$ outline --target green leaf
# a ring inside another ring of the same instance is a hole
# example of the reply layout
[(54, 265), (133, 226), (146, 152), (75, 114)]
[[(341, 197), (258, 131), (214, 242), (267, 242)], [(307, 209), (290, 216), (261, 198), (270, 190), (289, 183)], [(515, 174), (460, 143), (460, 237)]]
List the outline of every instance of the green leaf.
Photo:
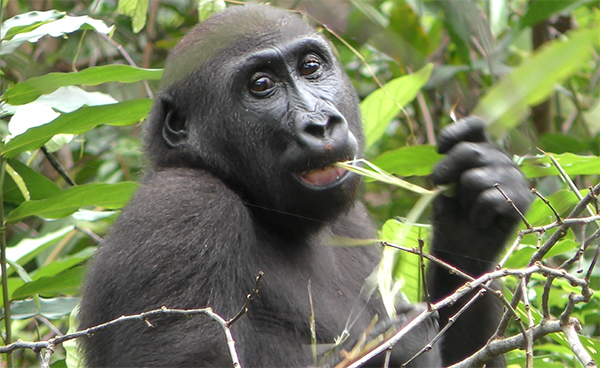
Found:
[[(552, 222), (556, 220), (555, 216), (549, 207), (544, 202), (537, 198), (532, 204), (531, 208), (527, 212), (526, 217), (532, 226), (541, 226)], [(579, 201), (576, 195), (572, 192), (568, 190), (560, 190), (546, 198), (557, 212), (564, 217), (572, 210)], [(585, 189), (580, 192), (584, 195), (586, 194)]]
[(562, 0), (558, 1), (528, 1), (528, 8), (524, 16), (519, 20), (519, 28), (523, 29), (527, 27), (532, 26), (548, 18), (552, 15), (578, 2), (582, 2), (579, 0)]
[(198, 16), (200, 22), (206, 19), (212, 15), (220, 12), (226, 9), (226, 5), (224, 0), (200, 0), (198, 4)]
[(29, 216), (37, 216), (55, 219), (65, 217), (73, 213), (82, 207), (89, 206), (95, 206), (112, 209), (122, 208), (128, 202), (139, 185), (134, 182), (123, 182), (114, 184), (98, 183), (93, 183), (71, 187), (66, 189), (54, 196), (46, 199), (35, 201), (26, 201), (8, 214), (7, 221), (12, 223), (17, 222)]
[(415, 73), (398, 78), (391, 81), (381, 88), (373, 92), (363, 100), (360, 106), (366, 138), (366, 146), (367, 148), (381, 138), (385, 131), (390, 121), (400, 113), (401, 107), (412, 101), (420, 90), (428, 80), (433, 69), (433, 64), (429, 64), (424, 67)]
[(437, 147), (429, 145), (422, 145), (418, 146), (409, 146), (385, 152), (373, 160), (373, 164), (387, 172), (403, 176), (423, 176), (431, 174), (435, 165), (443, 156), (437, 153)]
[(101, 124), (120, 126), (133, 124), (146, 117), (150, 109), (152, 101), (149, 99), (137, 99), (110, 105), (94, 106), (85, 106), (80, 109), (68, 114), (64, 114), (53, 121), (42, 126), (31, 128), (24, 133), (13, 138), (4, 145), (2, 152), (5, 156), (11, 158), (22, 152), (33, 150), (38, 148), (45, 144), (49, 139), (58, 134), (82, 134)]
[(28, 299), (11, 303), (11, 318), (16, 320), (29, 318), (40, 315), (49, 319), (55, 319), (68, 314), (76, 307), (80, 299), (73, 297), (59, 297), (50, 299), (40, 298), (34, 299)]
[(132, 18), (132, 28), (134, 33), (138, 33), (144, 26), (146, 22), (148, 5), (148, 0), (119, 0), (118, 5), (118, 10), (119, 14), (127, 15)]
[(11, 300), (23, 299), (35, 295), (52, 296), (70, 294), (76, 294), (78, 291), (85, 272), (85, 267), (82, 266), (73, 268), (52, 277), (43, 277), (35, 281), (25, 284), (14, 291), (11, 296)]
[[(82, 351), (77, 343), (76, 339), (72, 339), (64, 342), (62, 347), (65, 349), (66, 355), (65, 362), (68, 368), (79, 368), (84, 367), (83, 360)], [(69, 328), (67, 332), (69, 334), (76, 332), (78, 329), (79, 321), (78, 317), (79, 309), (79, 305), (72, 310), (72, 311), (69, 317)]]
[(554, 90), (554, 86), (575, 73), (583, 64), (587, 63), (594, 44), (598, 44), (597, 30), (579, 30), (570, 33), (568, 41), (557, 39), (547, 43), (529, 59), (525, 61), (497, 84), (490, 89), (475, 108), (473, 114), (481, 117), (490, 125), (489, 132), (496, 137), (500, 137), (520, 123), (528, 111), (528, 107), (539, 103), (546, 99)]
[[(421, 273), (419, 256), (388, 247), (384, 249), (384, 253), (383, 257), (391, 257), (393, 282), (392, 295), (401, 290), (412, 304), (421, 300)], [(383, 226), (381, 232), (380, 238), (397, 244), (402, 240), (402, 246), (409, 248), (419, 248), (418, 238), (427, 239), (429, 231), (429, 225), (413, 224), (404, 239), (399, 239), (405, 227), (411, 225), (395, 220), (388, 220)], [(386, 264), (386, 260), (382, 260), (382, 264)], [(394, 288), (399, 290), (394, 291)]]
[(10, 165), (11, 164), (7, 164), (6, 167), (6, 171), (21, 193), (21, 194), (25, 200), (29, 200), (30, 199), (30, 195), (26, 185), (23, 179)]
[(96, 247), (87, 247), (81, 251), (71, 256), (69, 256), (59, 260), (56, 260), (46, 265), (41, 267), (34, 272), (30, 275), (33, 281), (44, 277), (51, 277), (56, 275), (77, 265), (82, 263), (92, 257), (97, 249)]
[(63, 86), (74, 85), (81, 85), (92, 86), (110, 82), (131, 83), (146, 80), (159, 80), (162, 75), (162, 69), (145, 69), (133, 67), (125, 65), (108, 65), (88, 68), (78, 72), (68, 73), (49, 73), (42, 76), (31, 78), (23, 82), (17, 84), (6, 90), (1, 99), (10, 105), (22, 105), (33, 101), (40, 96), (44, 94), (48, 94)]
[[(551, 154), (570, 177), (578, 175), (600, 175), (600, 157), (591, 155), (589, 156), (582, 156), (571, 153), (566, 153), (558, 155)], [(559, 175), (559, 171), (552, 163), (549, 157), (545, 155), (522, 159), (521, 168), (526, 177), (530, 178), (534, 178)]]
[[(18, 160), (10, 159), (8, 163), (24, 181), (31, 199), (36, 200), (43, 199), (54, 195), (60, 192), (60, 188), (53, 182), (46, 177), (32, 169)], [(3, 189), (5, 198), (4, 199), (13, 203), (22, 203), (25, 199), (10, 176), (6, 178)]]

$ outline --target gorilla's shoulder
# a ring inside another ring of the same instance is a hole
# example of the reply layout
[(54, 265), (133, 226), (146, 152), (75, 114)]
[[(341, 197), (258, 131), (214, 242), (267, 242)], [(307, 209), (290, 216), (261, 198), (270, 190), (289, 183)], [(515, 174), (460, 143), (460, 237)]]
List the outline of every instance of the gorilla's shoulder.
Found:
[(172, 223), (173, 227), (182, 220), (193, 222), (200, 226), (209, 224), (202, 224), (206, 221), (241, 222), (250, 221), (248, 211), (241, 198), (231, 190), (220, 180), (208, 172), (202, 170), (183, 168), (174, 168), (147, 172), (140, 188), (121, 215), (120, 222), (128, 222), (132, 221), (145, 226), (135, 227), (139, 230), (154, 224), (166, 230)]

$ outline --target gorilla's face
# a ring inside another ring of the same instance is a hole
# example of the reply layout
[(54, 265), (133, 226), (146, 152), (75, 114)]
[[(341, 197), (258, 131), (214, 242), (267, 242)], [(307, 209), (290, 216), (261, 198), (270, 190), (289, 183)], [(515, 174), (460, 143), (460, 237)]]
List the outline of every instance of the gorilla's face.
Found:
[[(224, 19), (210, 17), (228, 30), (217, 35), (203, 33), (202, 24), (188, 35), (175, 50), (166, 69), (163, 84), (167, 85), (153, 110), (150, 125), (156, 115), (163, 116), (162, 133), (149, 128), (150, 151), (156, 166), (188, 166), (207, 170), (218, 176), (253, 206), (274, 210), (273, 217), (286, 213), (325, 222), (351, 206), (359, 181), (358, 176), (335, 166), (335, 163), (351, 160), (361, 155), (362, 133), (356, 94), (334, 55), (327, 41), (297, 17), (274, 9), (267, 17), (260, 11), (260, 19), (244, 19), (244, 27), (236, 27), (235, 12)], [(153, 137), (158, 134), (162, 135), (162, 148), (154, 144)], [(193, 70), (188, 75), (180, 70)]]
[(330, 51), (320, 38), (307, 37), (280, 44), (254, 53), (234, 67), (238, 72), (233, 84), (234, 94), (239, 94), (239, 104), (242, 109), (242, 117), (263, 140), (260, 146), (247, 147), (253, 150), (258, 149), (263, 152), (242, 152), (243, 156), (257, 157), (270, 151), (269, 158), (264, 161), (277, 171), (268, 170), (270, 180), (288, 181), (292, 179), (303, 187), (293, 190), (309, 192), (334, 190), (351, 177), (346, 171), (332, 165), (337, 162), (352, 160), (358, 153), (358, 141), (349, 124), (345, 107), (335, 102), (344, 95), (344, 89), (340, 88), (341, 72)]

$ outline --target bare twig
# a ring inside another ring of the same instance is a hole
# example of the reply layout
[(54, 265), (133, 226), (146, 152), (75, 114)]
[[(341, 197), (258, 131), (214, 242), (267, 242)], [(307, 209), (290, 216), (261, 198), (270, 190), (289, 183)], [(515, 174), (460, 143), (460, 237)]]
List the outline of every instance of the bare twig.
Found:
[(144, 321), (148, 326), (153, 327), (148, 318), (158, 315), (183, 315), (188, 317), (199, 314), (204, 314), (219, 324), (223, 329), (226, 336), (229, 351), (233, 367), (237, 368), (241, 367), (235, 346), (235, 341), (229, 328), (247, 312), (249, 304), (253, 298), (258, 292), (259, 283), (264, 273), (259, 270), (254, 288), (247, 296), (245, 303), (238, 313), (233, 318), (226, 320), (217, 314), (213, 312), (212, 308), (190, 309), (186, 310), (180, 309), (169, 309), (165, 307), (158, 309), (134, 315), (122, 316), (111, 321), (69, 334), (55, 337), (46, 341), (30, 342), (19, 341), (0, 348), (0, 354), (9, 354), (13, 351), (19, 349), (30, 349), (37, 353), (41, 368), (49, 367), (50, 359), (54, 351), (54, 347), (66, 341), (86, 336), (87, 337), (92, 336), (95, 332), (126, 321), (139, 320)]
[(431, 299), (427, 285), (426, 278), (425, 265), (423, 255), (424, 240), (421, 238), (418, 239), (419, 249), (419, 254), (421, 273), (423, 289), (423, 293), (426, 304), (428, 309), (431, 309)]
[(589, 354), (585, 349), (581, 343), (577, 334), (580, 329), (580, 324), (576, 319), (572, 319), (566, 324), (562, 325), (562, 330), (572, 350), (584, 367), (592, 368), (597, 368), (597, 363), (593, 360)]
[(521, 219), (524, 223), (528, 229), (531, 229), (532, 227), (523, 214), (515, 204), (513, 200), (509, 197), (504, 192), (500, 187), (501, 186), (497, 183), (496, 182), (493, 186), (500, 192), (507, 202), (508, 204), (512, 206), (514, 210), (518, 213)]
[(72, 186), (76, 186), (76, 184), (69, 175), (65, 168), (62, 165), (56, 158), (53, 154), (49, 152), (45, 146), (41, 146), (40, 149), (48, 161), (51, 165), (56, 171), (68, 184)]
[(226, 327), (230, 327), (246, 313), (248, 309), (250, 303), (254, 297), (258, 292), (258, 288), (261, 280), (264, 274), (264, 271), (259, 271), (255, 279), (255, 286), (253, 290), (246, 296), (246, 300), (243, 306), (238, 313), (238, 314), (226, 322)]
[(535, 326), (532, 315), (531, 311), (531, 307), (528, 299), (528, 295), (526, 282), (524, 277), (520, 279), (520, 286), (523, 291), (523, 301), (527, 315), (528, 319), (528, 328), (525, 337), (526, 363), (526, 368), (533, 368), (533, 327)]
[(539, 193), (536, 188), (533, 188), (532, 187), (531, 192), (539, 198), (550, 208), (554, 215), (557, 223), (561, 223), (562, 225), (562, 219), (558, 213), (555, 209), (546, 198)]

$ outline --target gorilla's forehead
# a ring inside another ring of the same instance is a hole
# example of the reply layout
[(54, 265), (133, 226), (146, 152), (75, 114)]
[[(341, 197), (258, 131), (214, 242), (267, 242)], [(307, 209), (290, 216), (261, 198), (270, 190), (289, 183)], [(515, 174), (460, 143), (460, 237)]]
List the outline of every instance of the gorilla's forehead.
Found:
[(281, 10), (263, 6), (240, 6), (229, 9), (210, 18), (199, 24), (184, 37), (172, 51), (167, 62), (161, 85), (162, 90), (185, 78), (204, 64), (215, 59), (229, 60), (233, 58), (244, 59), (255, 53), (270, 49), (275, 49), (299, 39), (308, 38), (315, 39), (317, 35), (316, 31), (302, 20), (298, 15)]

